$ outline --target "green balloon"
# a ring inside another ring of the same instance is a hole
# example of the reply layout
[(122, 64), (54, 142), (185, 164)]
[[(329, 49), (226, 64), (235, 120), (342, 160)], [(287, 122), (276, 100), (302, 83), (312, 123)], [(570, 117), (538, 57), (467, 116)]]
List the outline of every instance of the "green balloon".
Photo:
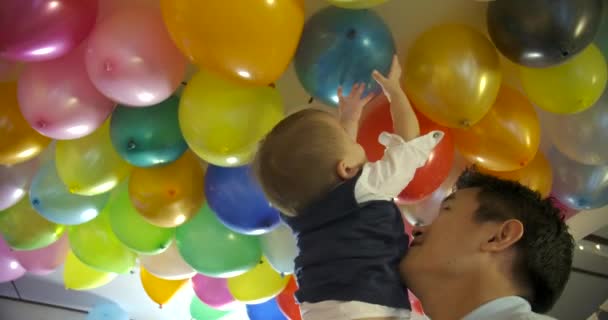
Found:
[(112, 230), (118, 239), (128, 248), (138, 253), (152, 255), (161, 253), (169, 247), (175, 233), (175, 228), (163, 228), (155, 226), (147, 222), (137, 211), (132, 204), (128, 192), (128, 181), (123, 181), (112, 193), (109, 201), (105, 209), (108, 213)]
[(217, 218), (215, 214), (206, 203), (191, 220), (176, 229), (176, 244), (181, 255), (190, 266), (200, 273), (208, 276), (225, 278), (237, 276), (251, 269), (259, 263), (262, 254), (260, 241), (258, 237), (240, 234), (233, 231), (224, 226)]
[(192, 299), (190, 306), (190, 312), (192, 319), (197, 320), (216, 320), (228, 315), (231, 311), (226, 311), (214, 309), (207, 305), (201, 301), (195, 296)]
[(7, 209), (0, 212), (0, 232), (7, 243), (13, 248), (19, 250), (33, 250), (46, 247), (58, 240), (62, 235), (65, 230), (65, 226), (54, 223), (47, 220), (37, 213), (30, 203), (29, 196), (26, 196), (15, 205)]
[(79, 225), (70, 227), (68, 230), (69, 241), (73, 252), (80, 261), (89, 266), (100, 271), (118, 273), (128, 273), (135, 266), (136, 260), (136, 254), (131, 251), (121, 243), (111, 230), (109, 215), (105, 208), (98, 217), (86, 223)]

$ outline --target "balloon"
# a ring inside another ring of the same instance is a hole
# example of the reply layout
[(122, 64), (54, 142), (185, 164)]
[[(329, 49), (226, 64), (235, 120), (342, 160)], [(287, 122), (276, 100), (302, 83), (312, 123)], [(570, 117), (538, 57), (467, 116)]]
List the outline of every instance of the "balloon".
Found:
[(210, 165), (207, 170), (205, 181), (205, 193), (209, 205), (217, 215), (220, 221), (229, 228), (237, 232), (246, 234), (257, 235), (269, 232), (278, 226), (280, 222), (279, 212), (270, 205), (259, 185), (253, 176), (250, 166), (246, 166), (231, 168), (226, 168)]
[(6, 242), (13, 248), (19, 250), (34, 250), (46, 247), (58, 240), (63, 234), (65, 227), (62, 225), (56, 224), (45, 219), (41, 216), (31, 207), (29, 197), (25, 197), (15, 205), (5, 210), (0, 212), (0, 232), (3, 236)]
[(100, 22), (93, 31), (87, 44), (86, 65), (89, 76), (96, 87), (106, 96), (122, 104), (134, 106), (147, 106), (157, 104), (168, 98), (179, 86), (185, 74), (187, 61), (172, 42), (166, 29), (162, 22), (162, 18), (158, 9), (141, 6), (136, 8), (128, 8), (116, 12)]
[(153, 255), (140, 255), (139, 258), (141, 265), (147, 269), (147, 271), (159, 278), (171, 280), (189, 279), (196, 275), (196, 271), (185, 262), (181, 256), (178, 250), (175, 242), (170, 244), (169, 248), (159, 254)]
[(75, 290), (88, 290), (100, 287), (112, 281), (117, 275), (116, 273), (103, 272), (90, 268), (79, 260), (72, 251), (69, 251), (65, 262), (63, 274), (64, 282), (66, 289)]
[(434, 27), (421, 35), (410, 49), (405, 65), (404, 85), (408, 95), (419, 111), (438, 124), (454, 128), (467, 128), (478, 122), (488, 112), (497, 96), (501, 82), (501, 76), (499, 56), (490, 41), (477, 31), (467, 26), (448, 24)]
[(30, 190), (30, 200), (32, 205), (35, 210), (48, 220), (59, 224), (70, 225), (75, 225), (87, 222), (95, 218), (104, 207), (107, 202), (109, 197), (108, 193), (101, 194), (93, 196), (84, 196), (72, 194), (58, 177), (55, 161), (51, 160), (43, 165), (33, 179)]
[(30, 273), (40, 275), (48, 275), (64, 263), (69, 250), (69, 244), (67, 236), (64, 236), (49, 246), (37, 250), (27, 251), (14, 251), (15, 255), (20, 265)]
[(494, 43), (504, 56), (516, 63), (530, 67), (541, 68), (559, 64), (575, 56), (592, 42), (600, 24), (602, 9), (602, 0), (579, 0), (575, 1), (563, 0), (499, 0), (488, 3), (487, 16), (488, 31)]
[(94, 26), (97, 13), (97, 1), (93, 0), (25, 0), (13, 1), (7, 0), (0, 4), (0, 48), (0, 57), (12, 60), (27, 61), (38, 61), (54, 59), (67, 53), (84, 40)]
[(590, 108), (582, 112), (568, 115), (563, 115), (545, 112), (542, 115), (543, 124), (547, 131), (551, 141), (558, 150), (572, 159), (585, 164), (593, 165), (608, 164), (608, 148), (604, 148), (602, 145), (604, 141), (608, 141), (608, 89), (596, 104)]
[(180, 126), (185, 139), (192, 150), (199, 156), (208, 162), (220, 166), (239, 166), (248, 162), (257, 148), (257, 142), (277, 124), (283, 118), (283, 107), (280, 95), (276, 89), (269, 87), (259, 87), (241, 86), (217, 77), (201, 70), (193, 77), (184, 91), (180, 102), (179, 115)]
[(109, 121), (107, 121), (100, 128), (90, 135), (74, 140), (58, 141), (56, 147), (56, 162), (57, 172), (59, 176), (71, 193), (90, 196), (104, 193), (112, 189), (117, 185), (127, 176), (131, 168), (124, 160), (123, 161), (111, 145), (109, 130)]
[(300, 308), (298, 304), (295, 299), (295, 292), (299, 289), (294, 277), (290, 277), (287, 287), (275, 298), (278, 304), (280, 309), (286, 317), (290, 320), (302, 320)]
[(560, 210), (561, 215), (563, 219), (567, 221), (570, 218), (577, 214), (579, 211), (568, 207), (556, 198), (554, 196), (550, 196), (551, 201), (556, 208)]
[(262, 251), (273, 269), (282, 274), (292, 274), (295, 268), (294, 261), (298, 254), (298, 250), (296, 238), (289, 227), (285, 224), (281, 224), (271, 232), (261, 236), (260, 238), (262, 249)]
[[(398, 202), (410, 203), (421, 199), (431, 194), (434, 190), (438, 188), (448, 175), (452, 166), (454, 155), (454, 145), (452, 135), (448, 129), (440, 126), (432, 122), (419, 113), (417, 115), (420, 127), (421, 134), (425, 134), (434, 130), (439, 130), (444, 132), (445, 134), (442, 140), (430, 155), (425, 165), (417, 170), (413, 179), (401, 193), (398, 197)], [(357, 140), (365, 149), (368, 160), (373, 162), (382, 158), (385, 147), (378, 142), (379, 135), (384, 131), (393, 132), (392, 118), (390, 112), (390, 106), (385, 96), (383, 95), (374, 99), (367, 109), (361, 120), (361, 124)]]
[(597, 33), (595, 39), (595, 43), (604, 55), (604, 57), (608, 57), (608, 6), (604, 2), (602, 13), (602, 17), (598, 32)]
[(0, 283), (12, 281), (17, 279), (24, 275), (26, 271), (20, 264), (16, 258), (15, 254), (4, 240), (0, 237)]
[(22, 65), (18, 63), (12, 62), (14, 61), (8, 61), (0, 58), (0, 82), (15, 82), (22, 68)]
[(0, 165), (0, 210), (4, 210), (14, 205), (22, 199), (26, 194), (32, 179), (38, 169), (39, 163), (38, 159), (34, 159), (29, 161), (12, 166), (6, 166)]
[(191, 299), (190, 309), (190, 313), (193, 320), (217, 320), (222, 318), (230, 313), (230, 311), (217, 310), (207, 305), (201, 301), (195, 296)]
[(390, 30), (379, 15), (369, 10), (349, 10), (333, 7), (328, 7), (316, 13), (306, 22), (301, 40), (294, 61), (295, 69), (300, 82), (309, 94), (326, 104), (336, 106), (338, 102), (337, 89), (340, 85), (346, 89), (344, 94), (347, 94), (355, 83), (364, 83), (368, 86), (367, 93), (379, 90), (379, 86), (371, 76), (372, 72), (377, 69), (384, 74), (388, 73), (396, 49)]
[(387, 1), (388, 0), (327, 0), (333, 5), (339, 7), (351, 9), (362, 9), (374, 7)]
[(169, 302), (189, 281), (189, 279), (175, 280), (167, 280), (156, 277), (145, 270), (145, 268), (141, 267), (140, 274), (141, 283), (146, 293), (151, 300), (157, 303), (161, 307)]
[(588, 210), (602, 207), (608, 204), (608, 166), (604, 165), (598, 166), (585, 165), (569, 159), (554, 149), (552, 149), (548, 154), (553, 170), (553, 188), (552, 192), (553, 196), (568, 207), (578, 210)]
[(214, 278), (205, 276), (201, 274), (197, 274), (192, 278), (193, 288), (195, 293), (200, 301), (212, 308), (219, 309), (225, 309), (236, 301), (228, 289), (226, 278)]
[(267, 85), (276, 81), (286, 69), (295, 52), (304, 22), (304, 0), (262, 1), (238, 0), (227, 1), (205, 0), (161, 0), (161, 7), (165, 23), (175, 43), (194, 63), (230, 79), (245, 83), (259, 85)]
[(539, 69), (520, 67), (520, 76), (523, 88), (532, 102), (541, 108), (554, 113), (574, 113), (582, 111), (593, 105), (601, 96), (606, 86), (607, 76), (607, 67), (605, 59), (595, 45), (590, 45), (579, 54), (566, 62), (556, 66)]
[(129, 317), (127, 313), (115, 303), (104, 303), (97, 305), (90, 311), (85, 320), (129, 320)]
[(144, 219), (154, 225), (167, 228), (178, 226), (191, 219), (201, 207), (205, 199), (204, 190), (204, 172), (198, 160), (190, 151), (176, 161), (166, 166), (150, 168), (134, 168), (129, 184), (129, 195), (133, 205)]
[(3, 139), (0, 139), (0, 165), (12, 165), (26, 161), (35, 157), (42, 152), (45, 147), (49, 144), (50, 140), (33, 130), (22, 116), (19, 110), (17, 98), (17, 85), (14, 83), (0, 83), (0, 104), (3, 108), (0, 108), (0, 135)]
[(225, 227), (217, 218), (215, 214), (206, 204), (190, 221), (176, 229), (176, 241), (178, 250), (183, 259), (198, 272), (208, 276), (227, 278), (242, 274), (256, 266), (261, 258), (261, 249), (259, 239), (255, 237), (236, 233)]
[(51, 138), (64, 140), (80, 138), (91, 133), (101, 126), (111, 113), (115, 104), (97, 91), (89, 79), (84, 64), (84, 52), (80, 49), (58, 59), (28, 65), (20, 76), (18, 84), (18, 94), (20, 110), (25, 118), (32, 127), (40, 133)]
[[(144, 108), (131, 108), (124, 106), (119, 106), (112, 115), (110, 133), (113, 146), (124, 160), (137, 167), (148, 167), (168, 164), (178, 159), (188, 148), (179, 128), (178, 115), (179, 98), (172, 96), (157, 105)], [(147, 124), (140, 126), (132, 125), (139, 122)]]
[(275, 299), (271, 299), (259, 304), (253, 304), (247, 305), (247, 313), (250, 320), (288, 320), (281, 311)]
[(551, 165), (542, 152), (538, 151), (532, 161), (531, 161), (524, 167), (515, 171), (499, 172), (486, 170), (481, 167), (479, 168), (481, 172), (495, 176), (507, 180), (517, 181), (535, 191), (539, 192), (543, 198), (548, 197), (551, 192), (553, 176)]
[(137, 253), (154, 255), (162, 252), (169, 247), (173, 239), (176, 230), (172, 228), (161, 228), (148, 223), (137, 211), (130, 200), (128, 190), (129, 183), (125, 180), (113, 191), (106, 208), (109, 215), (110, 223), (113, 232), (123, 245)]
[(513, 171), (525, 167), (534, 157), (540, 145), (540, 125), (534, 108), (526, 98), (516, 90), (504, 85), (500, 91), (492, 109), (485, 115), (483, 119), (473, 126), (467, 129), (459, 129), (453, 130), (456, 146), (463, 156), (470, 162), (493, 171)]
[(128, 273), (135, 266), (136, 258), (135, 254), (125, 247), (112, 232), (110, 224), (109, 213), (105, 209), (98, 217), (87, 223), (75, 226), (69, 228), (68, 233), (71, 248), (76, 257), (85, 264), (97, 270), (116, 273)]
[(262, 259), (257, 266), (243, 274), (229, 279), (227, 281), (228, 288), (235, 300), (245, 303), (250, 304), (260, 303), (276, 296), (286, 287), (290, 277), (286, 277), (276, 272), (271, 266), (266, 258), (262, 256)]

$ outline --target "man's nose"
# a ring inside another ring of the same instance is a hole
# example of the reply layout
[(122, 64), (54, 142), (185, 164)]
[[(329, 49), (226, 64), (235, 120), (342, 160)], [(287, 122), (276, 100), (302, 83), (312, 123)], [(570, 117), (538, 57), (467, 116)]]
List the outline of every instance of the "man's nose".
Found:
[(412, 228), (412, 236), (415, 237), (421, 236), (426, 230), (427, 227), (422, 225), (417, 225)]

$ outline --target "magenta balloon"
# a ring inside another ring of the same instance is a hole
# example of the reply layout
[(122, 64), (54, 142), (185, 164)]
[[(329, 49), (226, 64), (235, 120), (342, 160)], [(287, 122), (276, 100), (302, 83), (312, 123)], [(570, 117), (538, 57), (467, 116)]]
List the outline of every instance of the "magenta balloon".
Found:
[(97, 0), (1, 0), (0, 5), (0, 56), (9, 60), (26, 61), (42, 61), (56, 58), (65, 54), (74, 48), (85, 39), (93, 27), (96, 19), (97, 11)]
[(45, 275), (52, 272), (64, 263), (69, 250), (69, 242), (67, 236), (64, 236), (49, 246), (40, 249), (29, 251), (13, 251), (17, 260), (24, 269), (31, 273), (39, 275)]
[(18, 80), (18, 96), (21, 112), (30, 125), (43, 135), (56, 139), (63, 140), (80, 138), (93, 132), (104, 122), (111, 113), (115, 104), (99, 92), (89, 80), (84, 62), (84, 50), (78, 49), (62, 57), (54, 60), (30, 64), (25, 69)]
[(227, 284), (227, 279), (223, 278), (214, 278), (205, 276), (201, 274), (198, 274), (192, 278), (192, 282), (194, 290), (197, 296), (202, 302), (215, 309), (223, 309), (236, 301), (228, 289)]
[(25, 196), (29, 189), (30, 184), (39, 167), (39, 161), (37, 157), (32, 160), (9, 167), (0, 165), (0, 211), (4, 210), (14, 205)]
[(159, 103), (169, 97), (180, 84), (184, 76), (187, 63), (186, 59), (174, 45), (163, 23), (162, 17), (159, 9), (148, 7), (135, 7), (119, 11), (102, 20), (93, 32), (87, 45), (86, 64), (88, 73), (92, 81), (98, 90), (113, 100), (125, 105), (134, 106), (149, 106)]
[(19, 263), (16, 258), (14, 252), (8, 245), (2, 237), (0, 237), (0, 283), (5, 282), (12, 281), (17, 279), (24, 275), (26, 271)]

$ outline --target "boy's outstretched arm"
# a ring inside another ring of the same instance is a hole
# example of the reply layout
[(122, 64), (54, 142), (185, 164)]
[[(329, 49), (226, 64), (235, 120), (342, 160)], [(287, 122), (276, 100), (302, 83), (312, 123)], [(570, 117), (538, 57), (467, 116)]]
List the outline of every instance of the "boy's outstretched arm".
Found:
[(363, 107), (372, 100), (373, 96), (372, 94), (362, 97), (366, 87), (365, 83), (356, 83), (352, 88), (348, 96), (343, 96), (343, 92), (342, 87), (339, 87), (337, 93), (339, 100), (338, 110), (339, 120), (341, 124), (352, 139), (356, 141), (359, 127), (359, 123)]

